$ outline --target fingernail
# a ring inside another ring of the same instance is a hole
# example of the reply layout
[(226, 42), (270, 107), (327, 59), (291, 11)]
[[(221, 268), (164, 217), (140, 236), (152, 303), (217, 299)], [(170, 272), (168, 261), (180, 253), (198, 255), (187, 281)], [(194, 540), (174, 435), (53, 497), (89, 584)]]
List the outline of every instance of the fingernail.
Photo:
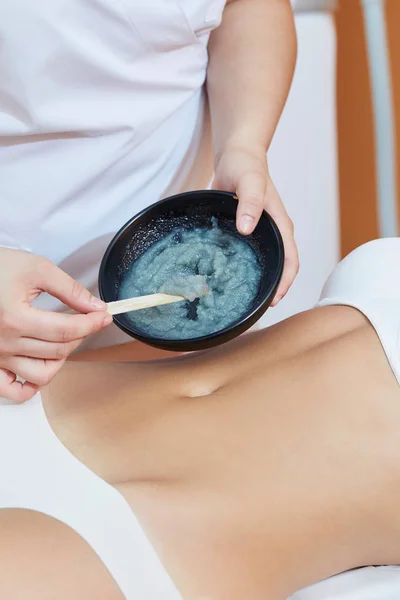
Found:
[(95, 308), (104, 310), (105, 308), (105, 304), (102, 300), (98, 298), (93, 296), (91, 300), (91, 305)]
[(281, 301), (282, 297), (281, 295), (277, 295), (274, 299), (272, 303), (272, 307), (274, 307)]
[(241, 232), (245, 235), (249, 234), (252, 230), (254, 225), (254, 218), (248, 215), (245, 215), (240, 219), (239, 224), (239, 228)]
[(112, 316), (108, 314), (107, 314), (105, 318), (104, 317), (103, 326), (105, 327), (109, 325), (110, 325), (113, 320)]

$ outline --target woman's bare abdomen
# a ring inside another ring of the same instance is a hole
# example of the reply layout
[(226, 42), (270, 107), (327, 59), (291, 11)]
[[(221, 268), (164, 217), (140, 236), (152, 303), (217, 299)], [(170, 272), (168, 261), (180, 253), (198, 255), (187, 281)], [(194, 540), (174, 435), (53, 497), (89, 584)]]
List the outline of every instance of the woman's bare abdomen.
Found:
[(358, 312), (348, 308), (330, 307), (303, 314), (273, 328), (203, 354), (163, 363), (140, 365), (71, 365), (54, 385), (45, 404), (49, 419), (60, 438), (83, 462), (122, 491), (141, 520), (171, 574), (188, 599), (202, 597), (218, 600), (264, 600), (267, 589), (271, 600), (284, 598), (295, 590), (340, 571), (362, 565), (400, 562), (400, 524), (397, 515), (397, 501), (400, 491), (398, 433), (400, 426), (400, 392), (374, 330)]

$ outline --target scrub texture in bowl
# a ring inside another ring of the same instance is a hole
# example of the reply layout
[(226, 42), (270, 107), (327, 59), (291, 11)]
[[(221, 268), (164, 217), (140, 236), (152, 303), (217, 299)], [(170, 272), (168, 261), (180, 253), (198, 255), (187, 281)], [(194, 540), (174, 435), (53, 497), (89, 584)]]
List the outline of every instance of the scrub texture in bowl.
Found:
[[(248, 243), (237, 235), (225, 232), (218, 227), (217, 219), (212, 216), (208, 228), (196, 228), (192, 230), (177, 229), (156, 242), (134, 262), (121, 282), (120, 299), (162, 292), (178, 294), (186, 279), (190, 285), (194, 276), (202, 276), (205, 280), (209, 290), (207, 294), (192, 301), (187, 301), (131, 312), (126, 315), (133, 326), (144, 334), (169, 340), (175, 340), (197, 338), (218, 332), (236, 321), (248, 310), (257, 294), (261, 277), (261, 269), (256, 254)], [(183, 295), (190, 297), (186, 289)]]
[[(196, 230), (201, 230), (202, 235), (220, 235), (211, 224), (216, 223), (218, 228), (223, 234), (242, 242), (250, 249), (255, 257), (259, 272), (259, 282), (256, 291), (249, 289), (249, 305), (232, 321), (213, 333), (203, 334), (198, 330), (193, 333), (194, 337), (178, 338), (176, 334), (150, 332), (147, 326), (142, 326), (132, 319), (133, 312), (114, 316), (114, 323), (127, 334), (149, 345), (162, 349), (181, 352), (201, 350), (222, 344), (238, 336), (248, 329), (262, 316), (272, 301), (282, 276), (284, 260), (284, 250), (281, 235), (276, 225), (270, 216), (264, 211), (254, 232), (248, 236), (242, 236), (237, 232), (236, 223), (237, 199), (232, 193), (217, 191), (205, 190), (181, 194), (168, 198), (150, 206), (126, 223), (111, 241), (104, 255), (99, 272), (99, 285), (100, 297), (106, 302), (115, 301), (128, 294), (128, 289), (123, 290), (124, 284), (138, 261), (160, 242), (162, 246), (167, 236), (177, 236), (184, 240)], [(170, 284), (160, 280), (160, 285), (166, 293), (172, 293), (172, 289), (165, 288)], [(181, 272), (174, 272), (173, 284), (181, 278)], [(188, 310), (188, 303), (182, 302), (178, 310)], [(201, 300), (194, 302), (191, 310), (198, 309)], [(248, 285), (251, 277), (247, 277)]]

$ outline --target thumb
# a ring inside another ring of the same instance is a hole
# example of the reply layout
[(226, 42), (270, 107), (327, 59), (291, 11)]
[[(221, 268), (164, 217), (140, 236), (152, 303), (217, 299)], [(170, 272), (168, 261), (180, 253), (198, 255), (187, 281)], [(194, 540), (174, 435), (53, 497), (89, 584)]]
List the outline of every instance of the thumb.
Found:
[(95, 311), (105, 311), (106, 307), (105, 303), (91, 294), (85, 287), (71, 277), (50, 261), (46, 261), (41, 267), (39, 280), (37, 283), (38, 287), (41, 291), (46, 292), (58, 299), (66, 305), (76, 311), (84, 313), (89, 313)]
[(247, 235), (252, 233), (258, 222), (263, 210), (264, 202), (266, 191), (266, 176), (256, 171), (250, 171), (241, 177), (238, 183), (237, 190), (237, 195), (239, 199), (239, 203), (237, 213), (237, 227), (240, 233)]

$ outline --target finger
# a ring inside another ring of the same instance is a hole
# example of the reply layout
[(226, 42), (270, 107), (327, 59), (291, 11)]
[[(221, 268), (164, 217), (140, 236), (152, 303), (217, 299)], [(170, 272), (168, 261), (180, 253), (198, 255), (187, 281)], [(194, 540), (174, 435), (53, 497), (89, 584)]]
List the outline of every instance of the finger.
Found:
[(65, 362), (64, 360), (46, 360), (15, 356), (14, 356), (0, 362), (0, 367), (14, 373), (22, 379), (38, 387), (43, 387), (47, 385)]
[(66, 359), (80, 344), (82, 340), (80, 339), (71, 342), (63, 343), (49, 342), (37, 339), (24, 337), (19, 339), (13, 350), (12, 355), (16, 355), (31, 358), (58, 360)]
[(104, 302), (94, 296), (83, 286), (50, 261), (44, 260), (38, 271), (38, 286), (41, 291), (47, 292), (58, 299), (71, 308), (79, 312), (87, 313), (98, 310), (104, 311), (106, 307)]
[(276, 306), (285, 296), (289, 290), (292, 285), (295, 278), (299, 270), (297, 266), (295, 266), (294, 262), (289, 260), (290, 259), (285, 259), (284, 269), (281, 281), (275, 296), (271, 304), (271, 308), (272, 307)]
[(274, 220), (282, 236), (285, 254), (284, 266), (282, 278), (271, 306), (276, 306), (280, 300), (284, 297), (290, 288), (299, 270), (299, 260), (297, 246), (295, 241), (293, 224), (285, 210), (281, 200), (274, 186), (271, 181), (268, 192), (268, 198), (265, 203), (269, 213)]
[(0, 396), (16, 403), (22, 403), (27, 401), (33, 397), (38, 391), (38, 387), (28, 381), (24, 383), (17, 380), (16, 375), (7, 369), (0, 369)]
[(112, 322), (112, 316), (103, 312), (94, 312), (84, 315), (69, 315), (47, 311), (43, 311), (29, 306), (24, 313), (23, 332), (26, 337), (34, 338), (51, 342), (65, 343), (81, 339), (89, 335), (97, 332), (101, 330)]
[(244, 235), (252, 233), (258, 222), (263, 210), (264, 202), (266, 191), (266, 178), (265, 174), (256, 171), (252, 171), (245, 174), (241, 177), (236, 190), (239, 201), (237, 213), (237, 225), (238, 231)]
[(282, 298), (286, 295), (298, 273), (299, 267), (299, 263), (297, 247), (294, 239), (292, 223), (289, 217), (283, 215), (277, 217), (276, 224), (281, 232), (284, 244), (285, 256), (283, 273), (277, 292), (271, 306), (276, 306)]

